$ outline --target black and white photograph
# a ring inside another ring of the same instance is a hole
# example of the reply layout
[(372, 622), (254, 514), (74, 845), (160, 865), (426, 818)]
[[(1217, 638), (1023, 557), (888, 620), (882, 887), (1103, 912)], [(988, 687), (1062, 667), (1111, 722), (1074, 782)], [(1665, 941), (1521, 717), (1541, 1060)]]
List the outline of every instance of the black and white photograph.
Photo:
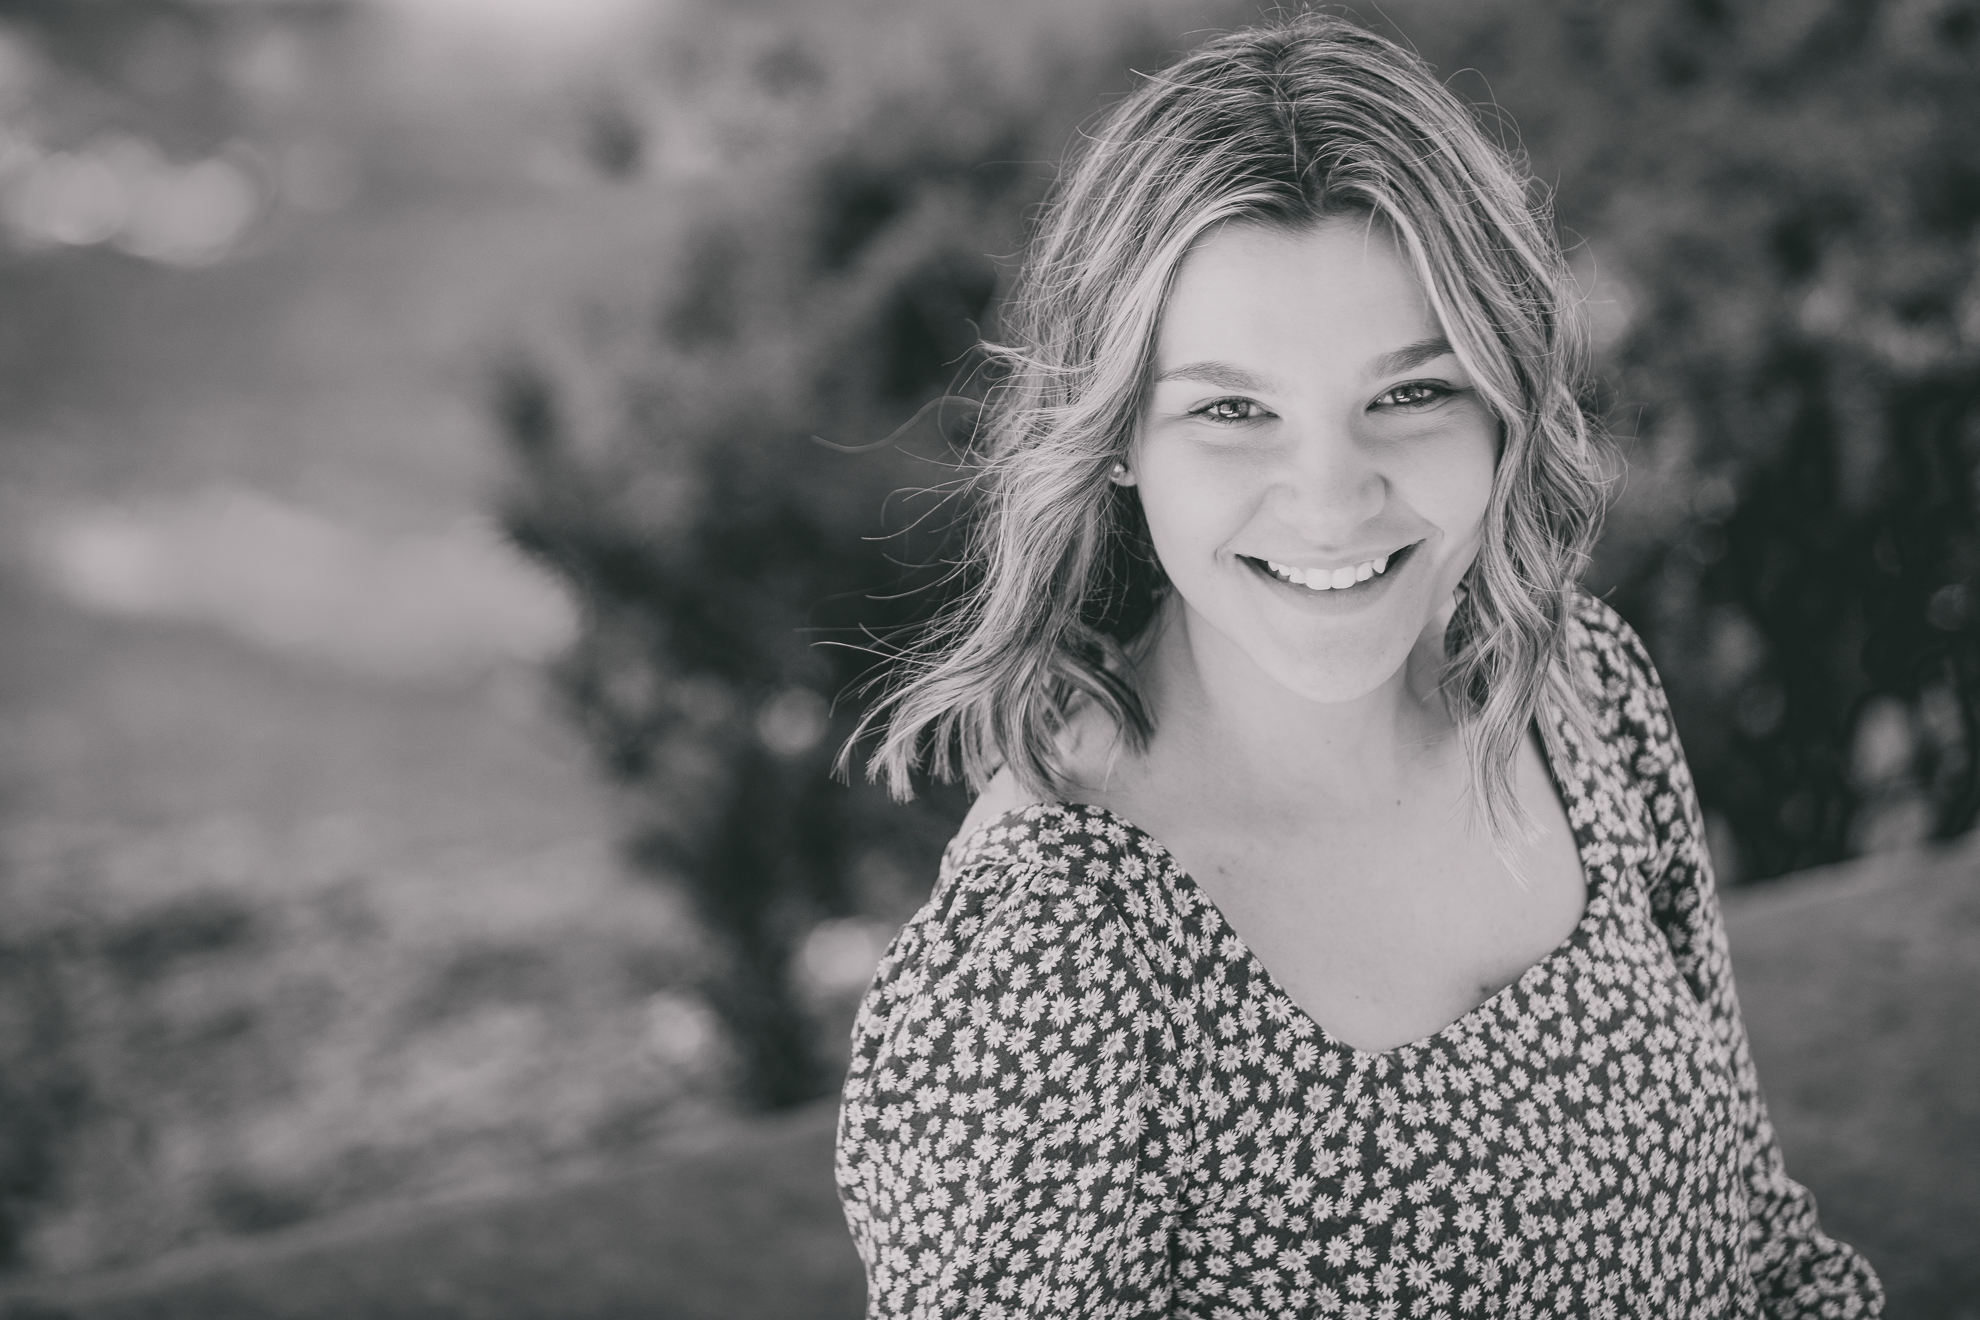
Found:
[(0, 1320), (1980, 1320), (1980, 2), (1920, 0), (0, 0)]

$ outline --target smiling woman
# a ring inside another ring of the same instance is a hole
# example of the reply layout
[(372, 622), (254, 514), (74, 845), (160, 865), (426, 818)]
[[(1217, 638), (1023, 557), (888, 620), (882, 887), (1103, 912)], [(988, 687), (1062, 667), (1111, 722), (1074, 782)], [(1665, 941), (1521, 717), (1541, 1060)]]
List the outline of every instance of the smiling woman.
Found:
[(1210, 41), (1112, 111), (1046, 213), (1006, 323), (1008, 375), (990, 402), (973, 591), (905, 660), (873, 767), (901, 789), (919, 764), (980, 789), (929, 902), (891, 944), (861, 1009), (838, 1135), (840, 1187), (878, 1316), (1862, 1316), (1881, 1310), (1879, 1284), (1859, 1256), (1820, 1233), (1809, 1196), (1784, 1174), (1741, 1025), (1695, 796), (1658, 681), (1628, 625), (1575, 585), (1600, 507), (1595, 441), (1582, 410), (1584, 339), (1558, 247), (1513, 163), (1419, 61), (1351, 24), (1311, 16)]

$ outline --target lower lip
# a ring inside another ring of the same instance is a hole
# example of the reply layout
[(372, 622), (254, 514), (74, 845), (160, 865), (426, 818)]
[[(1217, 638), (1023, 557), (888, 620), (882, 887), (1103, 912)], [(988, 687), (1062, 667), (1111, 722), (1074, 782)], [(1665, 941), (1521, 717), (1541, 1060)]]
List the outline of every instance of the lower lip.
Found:
[(1392, 554), (1388, 570), (1345, 588), (1317, 590), (1279, 578), (1260, 561), (1240, 556), (1242, 562), (1263, 581), (1296, 600), (1302, 607), (1311, 611), (1330, 613), (1352, 613), (1375, 603), (1391, 590), (1396, 579), (1413, 560), (1413, 554), (1418, 542)]

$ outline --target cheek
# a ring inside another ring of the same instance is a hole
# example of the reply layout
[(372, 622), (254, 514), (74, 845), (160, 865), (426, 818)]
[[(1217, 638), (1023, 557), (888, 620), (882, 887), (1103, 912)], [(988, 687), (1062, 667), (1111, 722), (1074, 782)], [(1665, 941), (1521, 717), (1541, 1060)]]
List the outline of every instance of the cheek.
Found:
[(1178, 446), (1144, 446), (1136, 463), (1138, 491), (1153, 543), (1170, 577), (1184, 577), (1212, 565), (1219, 551), (1245, 523), (1256, 498), (1248, 483), (1226, 463), (1207, 461)]
[(1453, 552), (1464, 549), (1467, 562), (1477, 543), (1491, 503), (1498, 452), (1496, 432), (1482, 429), (1437, 447), (1427, 461), (1413, 466), (1404, 495), (1412, 506), (1441, 529)]
[(1447, 504), (1454, 534), (1466, 539), (1476, 541), (1490, 508), (1495, 472), (1488, 454), (1485, 459), (1473, 465), (1467, 465), (1454, 473)]

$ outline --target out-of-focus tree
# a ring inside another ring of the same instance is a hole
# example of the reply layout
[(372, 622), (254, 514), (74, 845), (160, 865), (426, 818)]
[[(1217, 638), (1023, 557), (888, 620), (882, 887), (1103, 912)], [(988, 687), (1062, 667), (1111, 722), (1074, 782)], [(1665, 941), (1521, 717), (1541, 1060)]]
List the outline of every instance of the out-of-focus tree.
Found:
[(832, 783), (829, 762), (854, 722), (857, 683), (875, 659), (867, 643), (911, 621), (939, 594), (945, 503), (895, 492), (938, 491), (957, 477), (952, 447), (972, 418), (968, 406), (935, 407), (898, 442), (874, 446), (963, 379), (1001, 274), (993, 254), (1011, 254), (1076, 120), (1127, 63), (1140, 27), (1116, 18), (1067, 42), (1066, 25), (1027, 9), (1006, 26), (952, 12), (795, 17), (779, 28), (709, 25), (736, 44), (719, 50), (674, 45), (669, 75), (688, 83), (672, 106), (649, 111), (654, 142), (631, 141), (627, 100), (614, 104), (600, 171), (675, 170), (695, 199), (678, 214), (661, 288), (638, 318), (510, 369), (499, 392), (501, 426), (522, 477), (507, 510), (515, 540), (573, 584), (584, 609), (583, 637), (561, 668), (561, 684), (609, 771), (632, 791), (634, 856), (653, 875), (682, 886), (721, 953), (706, 992), (740, 1048), (743, 1093), (768, 1106), (817, 1095), (830, 1077), (792, 980), (792, 957), (818, 919), (857, 911), (900, 920), (924, 887), (962, 801), (940, 791), (901, 813), (876, 790)]
[(1980, 568), (1980, 277), (1980, 7), (1963, 0), (1868, 4), (1859, 0), (1661, 0), (1627, 4), (1581, 1), (1457, 16), (1461, 35), (1438, 30), (1440, 64), (1482, 71), (1544, 173), (1558, 182), (1562, 219), (1594, 281), (1597, 318), (1609, 326), (1608, 381), (1617, 429), (1640, 437), (1600, 570), (1659, 660), (1707, 808), (1729, 825), (1745, 875), (1770, 876), (1885, 844), (1965, 832), (1980, 809), (1980, 606), (1973, 577)]

